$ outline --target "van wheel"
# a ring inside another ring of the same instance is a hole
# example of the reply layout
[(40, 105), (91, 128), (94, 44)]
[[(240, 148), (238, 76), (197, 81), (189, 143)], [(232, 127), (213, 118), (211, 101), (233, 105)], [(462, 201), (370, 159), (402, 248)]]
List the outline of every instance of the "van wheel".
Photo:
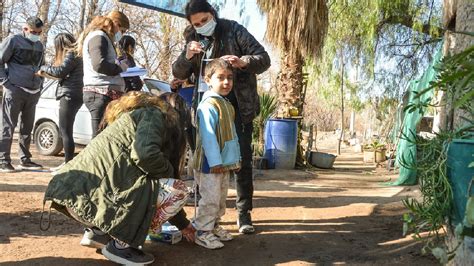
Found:
[(39, 153), (43, 155), (57, 155), (63, 149), (63, 145), (61, 135), (60, 137), (59, 131), (56, 125), (52, 122), (44, 122), (39, 125), (35, 131), (34, 135), (34, 139), (35, 145)]

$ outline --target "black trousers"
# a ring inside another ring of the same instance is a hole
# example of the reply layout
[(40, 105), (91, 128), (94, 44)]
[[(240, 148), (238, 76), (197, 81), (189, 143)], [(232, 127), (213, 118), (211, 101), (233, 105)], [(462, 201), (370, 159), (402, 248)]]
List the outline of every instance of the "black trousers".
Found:
[(241, 170), (236, 175), (236, 187), (237, 193), (236, 202), (236, 206), (239, 213), (244, 213), (253, 209), (253, 204), (252, 204), (254, 188), (253, 186), (252, 163), (252, 142), (253, 124), (252, 122), (245, 124), (241, 123), (240, 115), (236, 114), (235, 124), (237, 133), (239, 140), (241, 155), (242, 159)]
[(10, 157), (14, 130), (17, 125), (19, 116), (21, 118), (19, 134), (19, 157), (22, 162), (30, 159), (32, 155), (29, 150), (31, 141), (31, 134), (34, 124), (36, 105), (41, 94), (40, 92), (33, 94), (26, 92), (22, 89), (10, 84), (4, 88), (2, 102), (2, 113), (0, 123), (1, 132), (0, 137), (0, 162), (4, 162), (11, 163), (11, 155)]
[(83, 103), (82, 97), (73, 97), (64, 96), (60, 98), (59, 119), (59, 128), (62, 138), (65, 156), (65, 163), (73, 159), (74, 155), (75, 146), (73, 136), (73, 128), (76, 115)]
[(112, 99), (108, 96), (93, 92), (87, 91), (83, 93), (83, 99), (84, 103), (90, 112), (91, 116), (91, 123), (93, 134), (93, 139), (97, 134), (99, 125), (102, 120), (106, 107)]

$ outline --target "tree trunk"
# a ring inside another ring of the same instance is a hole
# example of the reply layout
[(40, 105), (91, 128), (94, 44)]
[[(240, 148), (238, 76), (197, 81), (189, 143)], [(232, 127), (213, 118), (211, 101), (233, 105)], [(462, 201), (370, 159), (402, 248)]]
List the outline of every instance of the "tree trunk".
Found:
[(86, 21), (86, 25), (87, 25), (91, 22), (93, 18), (96, 14), (96, 13), (98, 6), (98, 0), (90, 0), (89, 3), (89, 8), (87, 14)]
[(258, 152), (259, 156), (264, 154), (264, 126), (266, 125), (262, 125), (260, 122), (258, 127), (259, 133), (258, 148)]
[[(456, 22), (455, 27), (456, 32), (474, 32), (474, 4), (473, 0), (457, 0)], [(463, 51), (474, 44), (474, 37), (469, 35), (463, 34), (454, 34), (455, 42), (452, 51), (453, 54), (457, 54)], [(473, 114), (459, 109), (454, 110), (452, 118), (453, 120), (452, 124), (454, 129), (460, 128), (467, 125), (468, 122), (462, 119), (464, 117), (471, 121), (474, 119)], [(456, 95), (456, 99), (462, 97), (461, 95)], [(471, 106), (474, 105), (474, 102), (471, 102)]]
[(344, 62), (343, 53), (341, 50), (341, 63), (340, 61), (341, 67), (341, 84), (340, 88), (341, 106), (341, 122), (340, 135), (338, 140), (337, 153), (339, 156), (341, 153), (341, 143), (343, 139), (344, 133)]
[[(474, 2), (471, 0), (445, 0), (443, 5), (444, 21), (445, 27), (456, 32), (474, 32)], [(453, 234), (455, 227), (450, 227), (454, 230), (448, 230), (448, 248), (451, 250), (457, 248), (455, 257), (450, 261), (448, 265), (473, 265), (474, 260), (474, 256), (471, 249), (474, 245), (474, 239), (466, 235), (458, 249), (458, 243), (459, 239)], [(474, 37), (462, 34), (458, 34), (447, 31), (445, 37), (445, 46), (443, 52), (444, 55), (451, 54), (456, 54), (461, 52), (474, 44)], [(454, 110), (451, 102), (444, 100), (448, 103), (445, 112), (436, 115), (447, 121), (446, 129), (456, 129), (461, 127), (467, 122), (461, 119), (462, 116), (472, 120), (472, 114), (468, 114), (459, 110), (455, 110), (451, 113), (449, 110)]]
[[(303, 57), (299, 54), (290, 54), (285, 52), (281, 62), (281, 70), (277, 78), (277, 85), (279, 105), (277, 109), (277, 117), (284, 118), (289, 118), (297, 113), (296, 115), (301, 115), (298, 111), (303, 109), (302, 93), (303, 87), (303, 66), (304, 62)], [(296, 166), (303, 166), (305, 162), (305, 158), (303, 152), (303, 147), (301, 147), (302, 134), (300, 129), (298, 129), (297, 138), (297, 151)]]
[(41, 41), (46, 48), (46, 46), (49, 28), (48, 16), (50, 5), (50, 1), (48, 0), (43, 0), (40, 5), (39, 12), (39, 18), (43, 21), (44, 25), (43, 28), (43, 32), (41, 36)]
[(305, 156), (306, 160), (309, 160), (311, 155), (311, 152), (313, 148), (313, 143), (315, 140), (313, 138), (313, 132), (314, 126), (312, 123), (309, 127), (308, 142)]
[(302, 69), (304, 61), (301, 55), (297, 55), (291, 56), (286, 53), (283, 57), (281, 61), (281, 70), (277, 78), (278, 99), (280, 103), (277, 111), (278, 117), (282, 117), (286, 118), (290, 117), (290, 110), (295, 109), (297, 110), (301, 108), (303, 103), (302, 102), (301, 96), (303, 85), (303, 69)]
[(166, 14), (160, 14), (160, 25), (162, 32), (162, 46), (160, 67), (158, 75), (159, 79), (164, 80), (169, 80), (171, 74), (170, 69), (171, 71), (171, 45), (172, 29), (171, 25), (172, 21), (171, 16)]
[(54, 23), (59, 12), (61, 5), (62, 0), (57, 0), (55, 9), (51, 16), (50, 15), (51, 19), (49, 19), (50, 7), (51, 1), (49, 0), (43, 0), (41, 3), (39, 12), (39, 16), (40, 18), (43, 22), (44, 23), (43, 30), (41, 37), (41, 41), (45, 47), (47, 42), (49, 30)]
[(82, 4), (80, 8), (79, 24), (79, 28), (78, 33), (82, 32), (86, 26), (84, 22), (85, 22), (85, 15), (87, 4), (87, 0), (82, 0)]
[(0, 0), (0, 43), (3, 39), (3, 23), (4, 7), (4, 0)]
[[(470, 0), (445, 0), (443, 6), (444, 26), (449, 30), (445, 32), (445, 40), (443, 50), (443, 55), (456, 54), (461, 52), (470, 46), (474, 45), (474, 37), (463, 34), (455, 33), (451, 31), (460, 32), (474, 32), (474, 3)], [(437, 101), (440, 103), (441, 107), (437, 107), (433, 125), (433, 131), (438, 132), (442, 130), (450, 130), (462, 127), (465, 121), (460, 118), (463, 117), (473, 119), (472, 114), (467, 114), (459, 110), (453, 110), (452, 105), (444, 92), (437, 92)]]
[(355, 111), (353, 110), (351, 111), (350, 124), (350, 138), (351, 138), (355, 137)]

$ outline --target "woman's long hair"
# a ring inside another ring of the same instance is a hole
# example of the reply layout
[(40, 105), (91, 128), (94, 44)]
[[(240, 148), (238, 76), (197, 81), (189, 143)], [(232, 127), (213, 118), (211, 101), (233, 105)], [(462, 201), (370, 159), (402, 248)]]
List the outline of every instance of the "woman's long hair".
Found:
[(135, 49), (136, 45), (136, 41), (132, 36), (128, 35), (124, 35), (118, 42), (118, 56), (126, 56), (129, 58), (133, 58), (133, 56), (130, 52), (130, 48)]
[(186, 130), (190, 125), (190, 116), (184, 99), (175, 93), (169, 93), (172, 95), (155, 96), (144, 92), (132, 91), (127, 93), (118, 99), (113, 101), (108, 104), (100, 128), (104, 129), (107, 125), (112, 123), (116, 120), (123, 114), (140, 108), (153, 107), (159, 108), (165, 119), (165, 127), (167, 131), (166, 135), (170, 138), (163, 142), (163, 151), (168, 151), (167, 156), (174, 169), (174, 178), (179, 178), (181, 170), (183, 166), (184, 158), (184, 154), (186, 150)]
[(188, 21), (191, 22), (190, 19), (191, 15), (193, 15), (197, 13), (205, 13), (209, 12), (215, 17), (216, 21), (218, 17), (218, 14), (215, 8), (205, 0), (191, 0), (186, 4), (185, 9), (185, 15)]
[(114, 25), (113, 20), (105, 16), (96, 16), (79, 36), (76, 48), (76, 53), (78, 56), (82, 56), (82, 52), (85, 38), (86, 38), (89, 33), (94, 31), (97, 30), (101, 30), (107, 34), (111, 41), (112, 40), (114, 39)]
[(128, 30), (130, 27), (130, 23), (128, 17), (122, 12), (117, 10), (113, 10), (107, 14), (107, 17), (113, 20), (114, 23), (121, 28), (124, 28)]
[(75, 40), (74, 36), (68, 33), (60, 33), (55, 37), (54, 41), (55, 51), (56, 51), (55, 55), (54, 66), (58, 66), (62, 64), (64, 60), (65, 55), (69, 52), (74, 51), (75, 45), (76, 40)]
[[(160, 94), (160, 98), (171, 105), (178, 114), (178, 128), (174, 128), (180, 132), (172, 132), (173, 136), (178, 136), (179, 141), (173, 143), (169, 143), (173, 146), (177, 144), (177, 150), (180, 152), (170, 155), (170, 161), (175, 161), (179, 167), (175, 168), (175, 174), (177, 179), (184, 167), (185, 159), (184, 155), (186, 151), (186, 143), (191, 143), (192, 134), (191, 130), (192, 128), (190, 111), (187, 106), (185, 101), (179, 94), (170, 92)], [(177, 168), (179, 172), (176, 172)]]

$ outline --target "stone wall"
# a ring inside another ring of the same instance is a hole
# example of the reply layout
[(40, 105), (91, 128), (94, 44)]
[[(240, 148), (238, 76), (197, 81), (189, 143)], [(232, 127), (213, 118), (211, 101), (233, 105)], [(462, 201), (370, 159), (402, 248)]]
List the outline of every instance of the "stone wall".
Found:
[[(444, 2), (449, 10), (445, 10), (445, 25), (454, 25), (454, 32), (474, 32), (474, 0), (445, 0)], [(463, 34), (448, 32), (445, 41), (446, 48), (445, 52), (453, 54), (461, 52), (474, 44), (474, 37)], [(474, 265), (474, 239), (466, 236), (461, 245), (458, 249), (454, 258), (448, 265)], [(450, 250), (454, 249), (458, 243), (458, 241), (454, 235), (454, 228), (450, 228), (453, 230), (448, 230), (447, 241), (449, 249)], [(453, 114), (454, 128), (460, 128), (464, 122), (461, 118), (461, 116), (468, 116), (468, 114), (458, 111)], [(455, 8), (451, 6), (455, 4)]]
[[(469, 266), (474, 265), (474, 239), (470, 237), (465, 237), (460, 247), (456, 250), (456, 256), (447, 264), (450, 266)], [(458, 241), (452, 232), (448, 232), (447, 239), (448, 249), (453, 250), (458, 243)]]

